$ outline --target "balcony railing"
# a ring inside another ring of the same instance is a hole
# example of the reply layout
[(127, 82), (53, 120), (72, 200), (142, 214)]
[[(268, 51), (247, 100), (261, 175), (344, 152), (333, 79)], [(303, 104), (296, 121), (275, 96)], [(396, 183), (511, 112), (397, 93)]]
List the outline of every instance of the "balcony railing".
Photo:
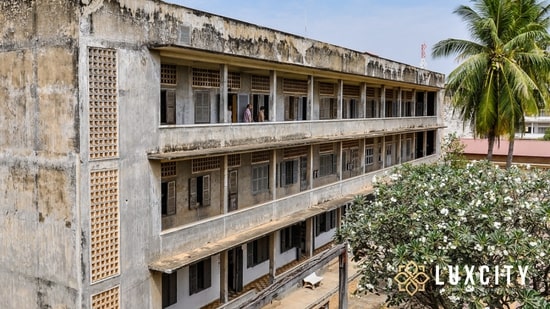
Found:
[(404, 132), (417, 129), (433, 128), (438, 127), (437, 116), (426, 116), (422, 117), (361, 119), (300, 121), (292, 122), (237, 123), (198, 125), (161, 126), (160, 131), (158, 151), (163, 153), (186, 150), (214, 148), (255, 144), (262, 144), (296, 140), (313, 139), (319, 139), (322, 143), (322, 139), (343, 138), (357, 136), (380, 135), (393, 132)]

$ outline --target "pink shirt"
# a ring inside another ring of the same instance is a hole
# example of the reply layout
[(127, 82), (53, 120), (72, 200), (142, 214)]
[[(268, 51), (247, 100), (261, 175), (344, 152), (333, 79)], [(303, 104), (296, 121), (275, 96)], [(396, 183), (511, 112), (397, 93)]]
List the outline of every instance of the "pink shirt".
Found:
[(249, 108), (246, 108), (245, 112), (244, 113), (244, 122), (251, 122), (253, 121), (252, 118), (251, 112)]

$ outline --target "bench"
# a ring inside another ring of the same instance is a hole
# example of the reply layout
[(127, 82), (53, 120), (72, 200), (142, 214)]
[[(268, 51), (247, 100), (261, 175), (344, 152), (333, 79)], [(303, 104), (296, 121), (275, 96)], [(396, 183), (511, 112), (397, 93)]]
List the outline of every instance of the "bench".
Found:
[(323, 277), (319, 276), (314, 272), (312, 273), (303, 279), (304, 285), (304, 287), (309, 287), (307, 288), (313, 289), (321, 284)]

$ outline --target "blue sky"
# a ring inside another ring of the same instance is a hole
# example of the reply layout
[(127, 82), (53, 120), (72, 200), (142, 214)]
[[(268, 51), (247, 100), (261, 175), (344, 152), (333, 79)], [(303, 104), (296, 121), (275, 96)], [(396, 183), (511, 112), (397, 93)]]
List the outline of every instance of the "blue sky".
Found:
[(468, 39), (467, 30), (460, 18), (451, 12), (461, 4), (470, 5), (468, 0), (350, 0), (328, 1), (302, 0), (253, 0), (164, 0), (172, 3), (244, 21), (360, 51), (366, 51), (393, 60), (413, 65), (419, 66), (421, 58), (421, 43), (427, 43), (427, 68), (447, 75), (458, 65), (453, 57), (441, 59), (431, 59), (431, 46), (441, 40), (449, 38), (459, 38)]

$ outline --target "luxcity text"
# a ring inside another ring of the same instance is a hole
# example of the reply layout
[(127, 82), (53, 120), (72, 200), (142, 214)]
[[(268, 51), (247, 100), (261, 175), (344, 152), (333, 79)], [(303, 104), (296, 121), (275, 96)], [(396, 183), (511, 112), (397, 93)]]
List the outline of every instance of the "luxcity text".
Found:
[(441, 271), (439, 265), (435, 265), (435, 285), (443, 285), (447, 283), (452, 285), (456, 285), (462, 282), (465, 285), (475, 285), (480, 284), (485, 286), (488, 285), (497, 285), (502, 284), (511, 285), (512, 280), (521, 285), (525, 285), (525, 281), (527, 274), (528, 266), (518, 266), (517, 271), (520, 277), (516, 278), (511, 278), (512, 271), (515, 270), (513, 265), (505, 265), (501, 267), (497, 266), (490, 267), (485, 265), (477, 267), (475, 266), (462, 266), (462, 273), (458, 266), (447, 266), (447, 282), (441, 280)]

